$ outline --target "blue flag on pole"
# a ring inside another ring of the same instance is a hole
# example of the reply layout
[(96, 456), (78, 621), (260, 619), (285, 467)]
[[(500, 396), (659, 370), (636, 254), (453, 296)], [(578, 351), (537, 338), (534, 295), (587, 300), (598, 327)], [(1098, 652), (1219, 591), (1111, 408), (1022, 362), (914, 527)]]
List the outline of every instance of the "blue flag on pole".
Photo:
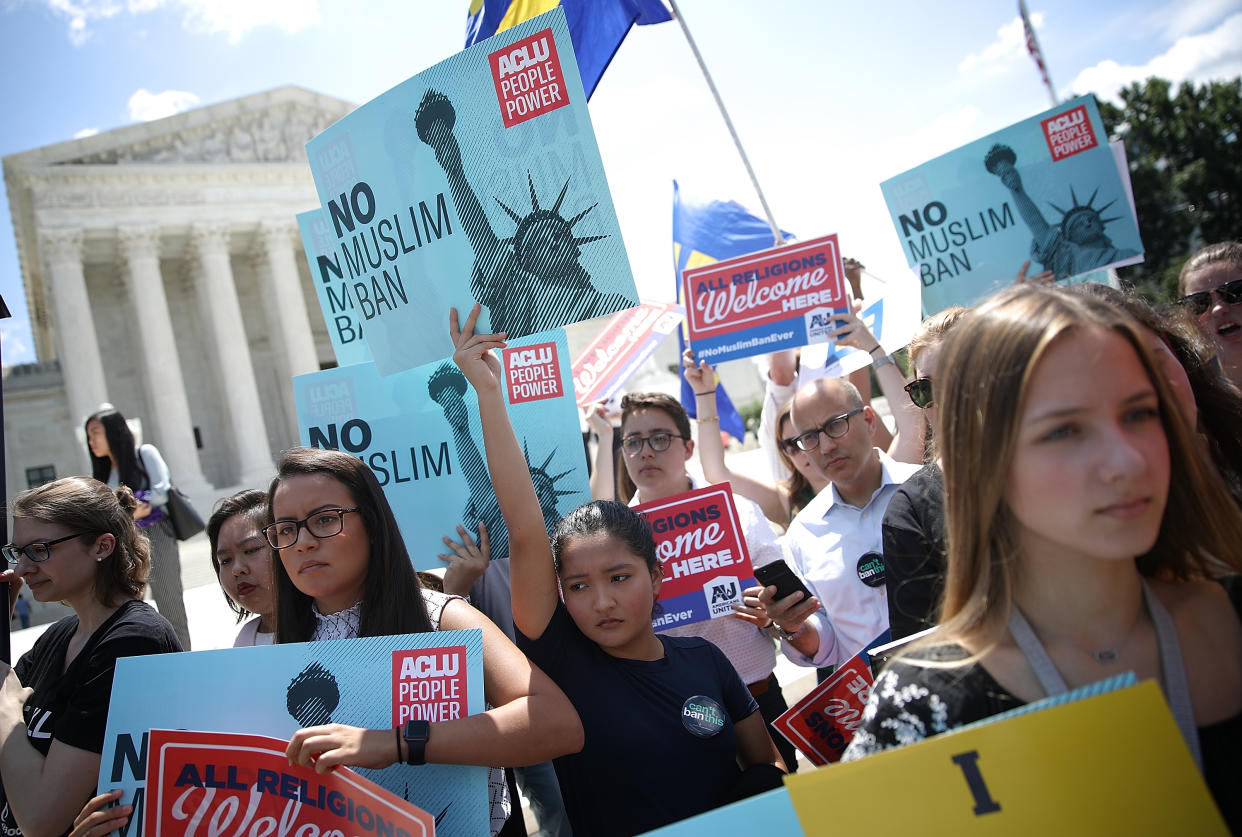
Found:
[[(769, 248), (775, 245), (771, 228), (766, 220), (752, 214), (738, 203), (715, 200), (700, 203), (683, 197), (678, 184), (674, 180), (673, 215), (673, 241), (677, 300), (681, 304), (681, 275), (684, 270)], [(718, 385), (716, 396), (720, 428), (741, 441), (745, 434), (745, 423), (723, 387)], [(697, 417), (695, 397), (684, 376), (681, 381), (681, 401), (691, 417)], [(678, 330), (679, 351), (685, 352), (684, 327)], [(787, 239), (795, 237), (782, 229), (782, 236)]]
[(589, 99), (608, 65), (633, 24), (645, 25), (669, 21), (671, 17), (661, 0), (471, 0), (468, 13), (465, 46), (469, 46), (560, 5), (564, 10), (584, 90)]

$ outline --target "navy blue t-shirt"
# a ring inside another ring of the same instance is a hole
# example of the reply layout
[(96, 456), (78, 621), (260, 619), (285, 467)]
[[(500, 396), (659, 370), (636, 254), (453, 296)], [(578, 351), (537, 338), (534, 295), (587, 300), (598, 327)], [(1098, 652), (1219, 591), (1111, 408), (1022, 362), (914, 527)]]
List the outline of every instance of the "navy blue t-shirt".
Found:
[[(534, 641), (517, 632), (518, 646), (559, 685), (579, 712), (586, 736), (582, 751), (559, 758), (554, 762), (570, 822), (575, 834), (627, 837), (702, 813), (724, 803), (731, 784), (738, 778), (736, 723), (756, 712), (759, 707), (726, 657), (716, 646), (700, 638), (659, 635), (666, 655), (655, 661), (626, 660), (610, 656), (580, 632), (560, 602), (542, 636)], [(724, 709), (724, 726), (710, 738), (698, 738), (683, 725), (683, 710), (689, 698), (700, 696), (711, 698)]]

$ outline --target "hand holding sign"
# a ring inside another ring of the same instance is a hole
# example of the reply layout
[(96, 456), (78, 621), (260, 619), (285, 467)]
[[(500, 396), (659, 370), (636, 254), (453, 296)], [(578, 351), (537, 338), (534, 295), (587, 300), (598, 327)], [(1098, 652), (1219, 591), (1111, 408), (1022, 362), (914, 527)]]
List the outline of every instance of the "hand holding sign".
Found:
[(390, 730), (372, 730), (340, 724), (330, 724), (301, 729), (293, 735), (286, 750), (286, 754), (291, 764), (307, 767), (322, 775), (339, 766), (346, 766), (379, 769), (390, 766), (397, 761), (398, 750)]
[(505, 334), (475, 334), (475, 328), (481, 312), (481, 306), (475, 303), (463, 327), (460, 323), (457, 308), (450, 308), (450, 334), (455, 350), (453, 360), (477, 392), (493, 389), (500, 391), (502, 373), (500, 361), (490, 350), (506, 348)]
[(100, 837), (118, 830), (125, 826), (133, 809), (132, 805), (123, 805), (112, 807), (107, 807), (121, 798), (123, 791), (118, 788), (92, 798), (82, 810), (74, 821), (74, 828), (68, 837)]
[(456, 529), (461, 540), (460, 544), (446, 535), (442, 539), (451, 552), (437, 556), (448, 565), (443, 581), (444, 591), (449, 594), (466, 596), (472, 586), (486, 571), (490, 563), (490, 545), (485, 521), (479, 520), (477, 524), (479, 538), (477, 544), (465, 527), (459, 524)]

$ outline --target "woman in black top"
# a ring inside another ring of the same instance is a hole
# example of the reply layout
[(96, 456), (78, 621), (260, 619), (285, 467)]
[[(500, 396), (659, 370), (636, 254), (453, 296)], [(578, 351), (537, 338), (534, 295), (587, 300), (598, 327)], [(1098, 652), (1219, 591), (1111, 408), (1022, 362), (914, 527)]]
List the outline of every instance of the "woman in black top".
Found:
[(95, 787), (103, 744), (114, 669), (117, 658), (181, 651), (171, 625), (141, 599), (149, 566), (148, 541), (137, 532), (132, 516), (136, 502), (129, 488), (110, 489), (96, 480), (75, 477), (63, 479), (18, 494), (12, 504), (14, 542), (2, 548), (10, 568), (5, 573), (11, 605), (24, 585), (38, 602), (64, 601), (75, 611), (49, 628), (7, 674), (0, 690), (0, 800), (3, 812), (0, 832), (6, 835), (67, 833)]

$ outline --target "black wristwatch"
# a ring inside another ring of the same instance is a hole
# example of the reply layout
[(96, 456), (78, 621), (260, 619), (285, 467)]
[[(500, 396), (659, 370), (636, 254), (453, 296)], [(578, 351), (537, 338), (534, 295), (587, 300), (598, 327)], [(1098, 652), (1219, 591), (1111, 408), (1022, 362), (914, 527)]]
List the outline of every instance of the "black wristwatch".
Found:
[(430, 736), (430, 723), (423, 720), (411, 720), (406, 722), (403, 732), (403, 737), (407, 747), (406, 765), (422, 765), (426, 763), (425, 747)]

